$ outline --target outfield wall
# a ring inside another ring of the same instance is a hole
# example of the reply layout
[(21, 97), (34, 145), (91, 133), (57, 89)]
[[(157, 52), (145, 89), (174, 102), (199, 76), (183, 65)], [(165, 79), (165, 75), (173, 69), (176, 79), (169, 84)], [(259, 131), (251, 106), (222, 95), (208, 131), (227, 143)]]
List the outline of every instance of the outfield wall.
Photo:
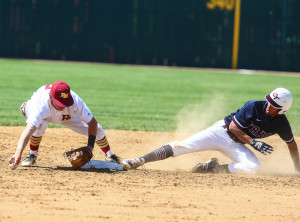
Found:
[(241, 1), (239, 38), (237, 62), (237, 68), (288, 71), (300, 71), (300, 1), (294, 0), (277, 0), (267, 1), (255, 0), (251, 1), (243, 0), (128, 0), (0, 0), (0, 57), (7, 57), (90, 61), (135, 64), (227, 68), (232, 68), (233, 40), (234, 15), (236, 7), (236, 1)]

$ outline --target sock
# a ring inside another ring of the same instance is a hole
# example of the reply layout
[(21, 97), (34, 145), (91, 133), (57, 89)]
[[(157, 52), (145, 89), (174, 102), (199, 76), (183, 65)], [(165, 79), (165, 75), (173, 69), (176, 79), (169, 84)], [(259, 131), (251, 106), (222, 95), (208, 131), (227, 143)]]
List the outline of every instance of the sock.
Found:
[(108, 155), (111, 156), (112, 154), (110, 150), (110, 147), (107, 140), (106, 136), (105, 136), (100, 140), (96, 141), (96, 143), (106, 155), (107, 157)]
[(34, 154), (36, 157), (38, 154), (38, 152), (37, 151), (33, 151), (31, 149), (29, 154)]
[(150, 162), (161, 160), (168, 158), (172, 156), (173, 156), (173, 150), (171, 146), (169, 145), (165, 145), (149, 153), (142, 157), (145, 161), (145, 163)]
[(30, 154), (35, 154), (33, 155), (37, 156), (40, 143), (41, 143), (42, 137), (37, 137), (31, 136), (30, 141)]
[(105, 155), (107, 156), (105, 157), (109, 157), (113, 155), (114, 154), (110, 151), (112, 150), (108, 150)]

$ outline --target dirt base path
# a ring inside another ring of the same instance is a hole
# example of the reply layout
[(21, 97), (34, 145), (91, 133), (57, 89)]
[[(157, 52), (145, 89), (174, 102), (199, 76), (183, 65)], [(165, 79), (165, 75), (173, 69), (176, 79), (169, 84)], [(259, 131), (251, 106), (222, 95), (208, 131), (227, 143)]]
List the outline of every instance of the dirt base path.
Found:
[[(79, 136), (67, 129), (48, 129), (42, 141), (36, 167), (27, 168), (21, 167), (13, 171), (8, 167), (8, 159), (13, 154), (23, 127), (0, 127), (1, 143), (0, 149), (1, 153), (0, 160), (0, 222), (13, 221), (53, 221), (57, 222), (78, 221), (204, 221), (300, 221), (300, 176), (294, 173), (293, 166), (287, 147), (277, 136), (265, 141), (275, 146), (275, 152), (269, 156), (256, 153), (262, 164), (262, 171), (260, 175), (229, 175), (193, 174), (188, 171), (194, 164), (207, 160), (214, 156), (219, 158), (220, 163), (226, 163), (230, 161), (217, 152), (207, 152), (189, 154), (146, 165), (146, 170), (140, 169), (132, 171), (90, 170), (73, 171), (69, 163), (61, 154), (71, 147), (75, 148), (86, 144), (87, 139), (83, 136)], [(173, 140), (182, 139), (188, 135), (177, 135), (169, 133), (134, 132), (124, 131), (107, 131), (108, 139), (114, 152), (124, 158), (132, 158), (146, 153)], [(102, 152), (97, 147), (94, 153), (96, 160), (105, 160)], [(22, 157), (28, 153), (28, 146)], [(295, 139), (300, 145), (300, 137)]]

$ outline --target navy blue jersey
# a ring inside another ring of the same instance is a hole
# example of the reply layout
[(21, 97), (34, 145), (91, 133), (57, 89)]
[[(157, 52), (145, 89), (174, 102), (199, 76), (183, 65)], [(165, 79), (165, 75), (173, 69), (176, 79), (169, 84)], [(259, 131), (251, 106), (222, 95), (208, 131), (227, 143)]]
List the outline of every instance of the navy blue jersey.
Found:
[(266, 110), (268, 103), (267, 101), (262, 101), (252, 100), (247, 102), (244, 106), (236, 111), (237, 112), (232, 113), (224, 118), (225, 123), (228, 128), (232, 120), (238, 126), (249, 136), (254, 139), (257, 138), (265, 138), (277, 133), (284, 141), (288, 143), (293, 141), (293, 134), (289, 123), (285, 115), (276, 115), (274, 118), (266, 114)]

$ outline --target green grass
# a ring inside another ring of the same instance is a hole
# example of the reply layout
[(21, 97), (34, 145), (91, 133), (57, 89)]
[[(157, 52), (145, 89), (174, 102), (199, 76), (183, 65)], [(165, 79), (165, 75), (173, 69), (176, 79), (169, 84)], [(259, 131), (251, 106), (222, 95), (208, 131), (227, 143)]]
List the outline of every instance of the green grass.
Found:
[(264, 95), (278, 87), (285, 87), (293, 93), (294, 101), (292, 108), (287, 114), (295, 134), (300, 134), (299, 118), (300, 106), (299, 98), (300, 94), (299, 85), (300, 80), (298, 76), (288, 75), (263, 74), (243, 75), (235, 72), (216, 70), (218, 71), (195, 69), (152, 67), (100, 64), (94, 63), (71, 63), (21, 60), (0, 60), (0, 96), (1, 100), (0, 119), (0, 125), (7, 126), (25, 125), (25, 119), (20, 115), (19, 108), (22, 102), (28, 100), (33, 92), (43, 85), (52, 83), (57, 80), (66, 81), (71, 87), (85, 102), (91, 110), (98, 122), (106, 129), (140, 130), (147, 131), (174, 131), (179, 127), (184, 128), (185, 124), (190, 123), (192, 117), (201, 119), (206, 126), (220, 119), (240, 107), (247, 101), (251, 99), (264, 99)]

